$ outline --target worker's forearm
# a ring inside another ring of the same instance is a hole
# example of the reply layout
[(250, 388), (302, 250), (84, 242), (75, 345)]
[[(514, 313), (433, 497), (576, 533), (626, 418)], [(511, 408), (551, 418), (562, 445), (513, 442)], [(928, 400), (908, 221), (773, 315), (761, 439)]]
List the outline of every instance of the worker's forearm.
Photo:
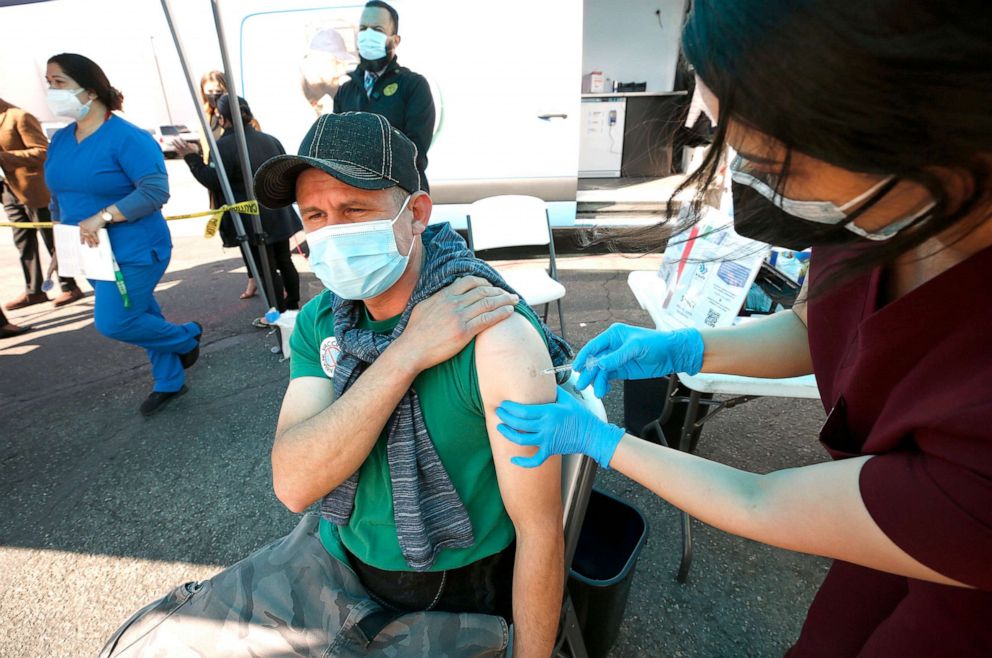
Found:
[(563, 598), (564, 566), (563, 536), (560, 517), (546, 527), (529, 531), (518, 532), (512, 592), (514, 627), (513, 655), (517, 658), (545, 658), (551, 655), (557, 633), (559, 617)]
[(347, 391), (323, 411), (291, 427), (278, 429), (272, 453), (273, 479), (277, 496), (292, 510), (301, 511), (336, 487), (358, 470), (370, 452), (392, 412), (411, 386), (416, 374), (400, 351), (390, 347), (370, 365)]
[(704, 353), (702, 372), (730, 374), (755, 377), (775, 378), (805, 375), (812, 372), (807, 329), (804, 323), (790, 309), (770, 316), (726, 328), (706, 330), (702, 332), (704, 343)]
[(668, 502), (706, 523), (724, 531), (744, 536), (753, 536), (754, 504), (760, 493), (762, 475), (746, 472), (687, 453), (650, 443), (627, 434), (623, 437), (609, 464), (610, 468), (618, 471), (649, 489)]

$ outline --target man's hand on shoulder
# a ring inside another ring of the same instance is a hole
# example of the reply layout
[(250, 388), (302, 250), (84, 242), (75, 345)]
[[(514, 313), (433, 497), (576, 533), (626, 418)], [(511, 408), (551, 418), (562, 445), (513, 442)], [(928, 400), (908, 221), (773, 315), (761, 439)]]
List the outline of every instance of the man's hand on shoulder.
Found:
[(481, 332), (513, 315), (513, 305), (519, 301), (518, 297), (492, 285), (487, 280), (474, 276), (466, 276), (458, 279), (451, 284), (415, 306), (407, 326), (392, 348), (404, 350), (413, 368), (419, 372), (451, 358), (460, 351)]

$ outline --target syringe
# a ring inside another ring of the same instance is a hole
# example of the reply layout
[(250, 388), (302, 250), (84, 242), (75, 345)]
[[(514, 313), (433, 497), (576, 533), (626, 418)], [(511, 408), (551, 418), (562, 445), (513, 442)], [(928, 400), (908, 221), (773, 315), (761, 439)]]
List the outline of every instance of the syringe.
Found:
[[(574, 363), (568, 363), (570, 364), (565, 364), (555, 367), (548, 368), (543, 370), (541, 374), (556, 374), (561, 372), (565, 372), (573, 370)], [(589, 368), (597, 365), (598, 361), (597, 357), (590, 357), (586, 359), (585, 367)]]

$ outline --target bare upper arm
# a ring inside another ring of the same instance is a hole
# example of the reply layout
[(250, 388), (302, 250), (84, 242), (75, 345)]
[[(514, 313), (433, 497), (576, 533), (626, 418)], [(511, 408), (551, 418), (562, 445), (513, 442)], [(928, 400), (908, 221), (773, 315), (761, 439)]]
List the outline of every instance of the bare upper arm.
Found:
[(283, 433), (302, 422), (308, 420), (329, 407), (335, 400), (332, 382), (326, 378), (309, 376), (295, 378), (291, 380), (284, 395), (276, 430), (276, 436), (277, 440)]
[(554, 376), (542, 374), (542, 370), (552, 365), (546, 345), (534, 326), (522, 315), (516, 313), (508, 319), (480, 334), (476, 341), (476, 366), (500, 491), (509, 516), (518, 530), (530, 523), (545, 524), (551, 519), (560, 529), (562, 510), (560, 488), (561, 466), (559, 457), (550, 458), (539, 468), (519, 468), (509, 462), (512, 456), (530, 456), (535, 449), (513, 444), (496, 431), (499, 420), (495, 414), (496, 407), (507, 398), (522, 403), (546, 403), (555, 401), (557, 390)]
[(737, 534), (779, 547), (850, 562), (886, 572), (949, 585), (966, 586), (926, 566), (910, 555), (885, 534), (872, 517), (862, 497), (859, 482), (861, 470), (870, 457), (865, 456), (777, 471), (763, 476), (754, 508), (762, 511), (757, 523)]

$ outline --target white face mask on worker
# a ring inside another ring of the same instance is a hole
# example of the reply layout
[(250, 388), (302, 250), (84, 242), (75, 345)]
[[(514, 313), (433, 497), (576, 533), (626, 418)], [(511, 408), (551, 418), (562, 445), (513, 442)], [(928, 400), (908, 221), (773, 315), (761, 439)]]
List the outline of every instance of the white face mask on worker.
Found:
[(77, 120), (83, 119), (88, 113), (94, 99), (91, 99), (85, 104), (79, 101), (78, 94), (84, 90), (79, 88), (74, 90), (64, 89), (49, 89), (47, 93), (47, 102), (50, 110), (57, 116), (65, 117)]

